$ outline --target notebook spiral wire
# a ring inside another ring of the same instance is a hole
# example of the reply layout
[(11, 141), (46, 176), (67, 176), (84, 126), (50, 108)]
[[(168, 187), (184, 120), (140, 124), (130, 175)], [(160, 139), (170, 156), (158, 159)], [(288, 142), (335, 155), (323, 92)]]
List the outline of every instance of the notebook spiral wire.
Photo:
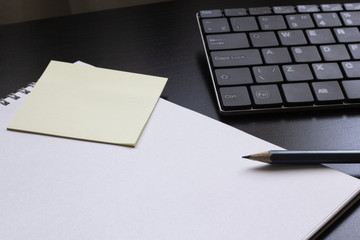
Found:
[(25, 87), (21, 88), (15, 93), (11, 93), (6, 96), (6, 98), (1, 98), (0, 99), (0, 104), (4, 106), (6, 106), (10, 104), (10, 102), (5, 99), (8, 98), (10, 98), (16, 100), (20, 98), (21, 97), (16, 94), (18, 93), (29, 94), (31, 92), (28, 88), (27, 90), (28, 87), (32, 88), (34, 87), (36, 83), (34, 82), (32, 82)]

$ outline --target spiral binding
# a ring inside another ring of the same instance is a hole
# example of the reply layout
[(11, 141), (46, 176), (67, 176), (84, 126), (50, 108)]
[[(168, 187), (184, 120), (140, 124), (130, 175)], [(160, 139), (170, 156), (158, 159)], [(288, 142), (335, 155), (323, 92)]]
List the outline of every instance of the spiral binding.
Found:
[[(15, 94), (17, 93), (11, 93), (7, 95), (6, 98), (2, 98), (0, 100), (0, 104), (4, 106), (6, 106), (10, 104), (10, 102), (5, 99), (8, 98), (10, 98), (16, 100), (20, 98), (21, 97)], [(21, 88), (16, 92), (18, 93), (29, 94), (31, 91), (26, 88), (30, 87), (32, 88), (34, 87), (36, 83), (34, 82), (33, 82), (29, 84), (25, 87)]]

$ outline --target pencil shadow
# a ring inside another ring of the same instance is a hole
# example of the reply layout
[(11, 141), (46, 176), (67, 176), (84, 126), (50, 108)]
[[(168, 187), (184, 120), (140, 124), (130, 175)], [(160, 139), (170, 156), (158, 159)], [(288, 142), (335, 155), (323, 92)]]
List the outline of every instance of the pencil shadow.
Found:
[(255, 167), (253, 168), (249, 171), (263, 172), (267, 172), (286, 171), (292, 171), (307, 170), (311, 170), (323, 168), (325, 167), (321, 165), (263, 165), (265, 166)]

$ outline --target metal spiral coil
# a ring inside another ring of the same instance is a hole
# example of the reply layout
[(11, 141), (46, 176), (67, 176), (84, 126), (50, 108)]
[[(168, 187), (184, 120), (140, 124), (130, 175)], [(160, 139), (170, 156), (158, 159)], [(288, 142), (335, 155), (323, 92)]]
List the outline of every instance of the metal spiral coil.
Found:
[[(4, 106), (6, 106), (10, 104), (10, 102), (5, 99), (8, 98), (10, 98), (16, 100), (20, 98), (20, 96), (19, 96), (15, 93), (12, 93), (8, 94), (6, 98), (2, 98), (0, 100), (0, 104)], [(36, 83), (37, 82), (33, 82), (29, 84), (25, 87), (21, 88), (16, 92), (18, 93), (29, 94), (31, 91), (26, 88), (31, 87), (31, 88), (35, 87)]]

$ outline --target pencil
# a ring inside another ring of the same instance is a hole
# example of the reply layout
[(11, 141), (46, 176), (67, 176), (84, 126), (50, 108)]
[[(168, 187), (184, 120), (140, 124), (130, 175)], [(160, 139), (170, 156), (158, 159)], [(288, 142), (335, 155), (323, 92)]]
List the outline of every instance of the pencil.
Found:
[(252, 160), (256, 160), (262, 162), (274, 164), (311, 164), (334, 163), (360, 163), (360, 150), (328, 150), (322, 151), (318, 150), (314, 151), (305, 151), (283, 150), (272, 150), (268, 151), (245, 156), (242, 157)]

